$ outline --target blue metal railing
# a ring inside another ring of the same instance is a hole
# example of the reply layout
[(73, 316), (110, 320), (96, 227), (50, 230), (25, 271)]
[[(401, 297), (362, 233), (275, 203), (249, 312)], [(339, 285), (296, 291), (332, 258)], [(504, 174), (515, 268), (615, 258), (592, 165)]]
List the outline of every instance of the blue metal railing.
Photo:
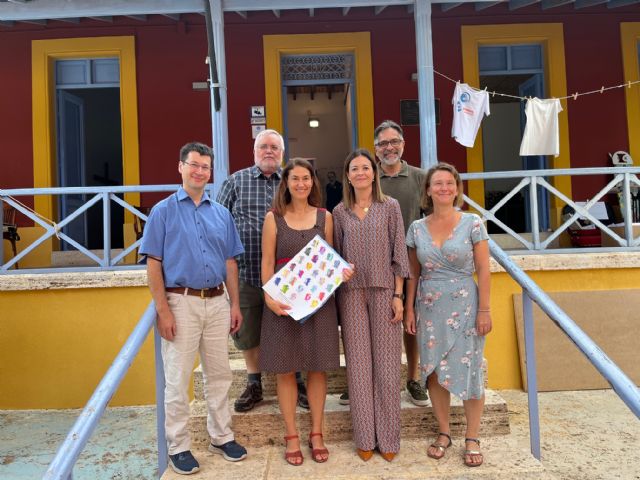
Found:
[[(462, 179), (468, 181), (503, 180), (513, 180), (519, 182), (490, 209), (486, 209), (477, 202), (465, 195), (464, 199), (467, 204), (481, 213), (484, 219), (492, 222), (516, 240), (525, 249), (509, 252), (515, 254), (538, 253), (542, 252), (555, 253), (602, 251), (640, 251), (640, 238), (634, 238), (633, 231), (634, 212), (632, 206), (634, 199), (640, 189), (640, 167), (609, 167), (603, 168), (553, 169), (472, 173), (461, 174)], [(594, 248), (550, 248), (553, 242), (579, 218), (586, 219), (615, 241), (620, 247)], [(600, 190), (591, 192), (585, 205), (578, 204), (547, 181), (546, 177), (582, 177), (591, 175), (613, 175), (612, 179)], [(573, 209), (573, 213), (545, 239), (541, 238), (541, 230), (539, 222), (539, 194), (545, 191), (554, 196), (560, 201)], [(531, 230), (532, 242), (526, 239), (498, 218), (496, 213), (527, 187), (528, 210), (525, 212), (531, 220)], [(589, 210), (610, 193), (617, 193), (620, 198), (621, 212), (624, 222), (624, 238), (612, 230), (593, 214)]]
[[(540, 307), (573, 342), (611, 385), (614, 390), (636, 416), (640, 419), (640, 391), (635, 385), (603, 351), (593, 342), (559, 306), (527, 276), (493, 240), (489, 240), (491, 255), (523, 289), (523, 304), (529, 411), (531, 453), (540, 460), (540, 435), (537, 390), (536, 365), (532, 302), (536, 302)], [(156, 315), (155, 304), (151, 302), (136, 327), (100, 383), (51, 463), (43, 479), (49, 480), (67, 480), (72, 478), (72, 470), (78, 458), (96, 427), (108, 403), (117, 389), (155, 322)], [(164, 374), (160, 348), (160, 336), (154, 327), (155, 348), (158, 457), (158, 473), (160, 478), (168, 466), (168, 455), (164, 427)]]
[[(640, 167), (611, 167), (606, 168), (556, 169), (474, 173), (461, 174), (462, 178), (467, 181), (511, 180), (518, 183), (491, 208), (483, 208), (481, 200), (464, 197), (467, 204), (481, 213), (485, 220), (490, 221), (516, 240), (517, 244), (523, 247), (519, 250), (510, 250), (511, 254), (610, 251), (640, 251), (640, 238), (634, 238), (633, 231), (634, 207), (637, 203), (640, 186)], [(41, 273), (50, 272), (111, 270), (143, 268), (135, 265), (123, 265), (122, 261), (140, 245), (139, 239), (111, 259), (111, 227), (110, 211), (114, 203), (144, 221), (148, 218), (134, 206), (121, 199), (118, 195), (130, 193), (174, 192), (179, 185), (155, 185), (153, 186), (85, 187), (0, 190), (0, 208), (4, 201), (44, 229), (44, 234), (3, 264), (4, 242), (0, 244), (0, 274), (15, 273)], [(68, 267), (9, 270), (31, 252), (54, 235), (73, 247), (97, 264), (86, 267)], [(15, 197), (43, 196), (59, 197), (65, 195), (88, 195), (88, 200), (76, 210), (53, 225), (15, 201)], [(85, 214), (93, 205), (102, 205), (103, 225), (103, 251), (102, 258), (65, 233), (62, 229)], [(587, 219), (615, 242), (616, 247), (596, 248), (553, 248), (554, 242), (580, 218)], [(546, 179), (566, 177), (571, 178), (593, 175), (613, 176), (602, 189), (591, 192), (585, 204), (578, 203), (566, 196)], [(552, 232), (540, 232), (538, 199), (540, 191), (545, 191), (573, 209), (571, 216)], [(528, 216), (531, 220), (531, 241), (517, 232), (499, 218), (499, 213), (515, 196), (523, 196), (524, 189), (528, 189)], [(620, 198), (622, 216), (624, 220), (624, 235), (619, 235), (589, 211), (607, 195), (616, 192)], [(209, 184), (208, 194), (213, 195), (214, 184)]]
[(532, 301), (536, 303), (579, 349), (609, 383), (617, 394), (638, 418), (640, 418), (640, 391), (633, 382), (591, 339), (529, 276), (512, 261), (508, 254), (497, 245), (493, 240), (489, 240), (491, 255), (522, 288), (523, 292), (523, 307), (525, 342), (526, 368), (528, 393), (531, 453), (540, 460), (540, 436), (537, 391), (536, 360), (534, 346), (533, 310)]
[(47, 480), (71, 480), (73, 467), (101, 419), (107, 405), (115, 393), (152, 328), (154, 329), (155, 351), (156, 379), (157, 434), (158, 438), (158, 464), (159, 478), (163, 474), (167, 466), (168, 459), (164, 425), (164, 376), (163, 363), (161, 358), (160, 339), (157, 329), (154, 328), (156, 315), (155, 303), (152, 301), (145, 311), (143, 315), (93, 394), (57, 452), (43, 478)]
[[(143, 221), (147, 221), (147, 216), (132, 205), (120, 198), (118, 194), (137, 193), (150, 193), (165, 192), (172, 193), (178, 189), (180, 185), (154, 185), (147, 186), (79, 187), (0, 190), (0, 207), (5, 202), (44, 229), (44, 233), (16, 255), (2, 265), (4, 244), (0, 244), (0, 274), (7, 273), (16, 273), (9, 271), (13, 266), (47, 240), (54, 236), (67, 243), (92, 260), (96, 263), (96, 267), (51, 268), (19, 269), (20, 273), (38, 273), (72, 271), (83, 271), (137, 269), (145, 267), (133, 265), (120, 265), (125, 257), (136, 250), (141, 242), (141, 238), (125, 248), (117, 257), (111, 258), (111, 202), (116, 203)], [(74, 195), (90, 195), (89, 199), (70, 214), (54, 224), (41, 217), (17, 201), (14, 197), (35, 196), (50, 196)], [(102, 203), (103, 245), (103, 258), (99, 257), (83, 245), (66, 234), (62, 229), (69, 224), (86, 213), (90, 207)], [(208, 191), (212, 195), (213, 185), (209, 185)], [(2, 215), (2, 208), (0, 208), (0, 219)]]

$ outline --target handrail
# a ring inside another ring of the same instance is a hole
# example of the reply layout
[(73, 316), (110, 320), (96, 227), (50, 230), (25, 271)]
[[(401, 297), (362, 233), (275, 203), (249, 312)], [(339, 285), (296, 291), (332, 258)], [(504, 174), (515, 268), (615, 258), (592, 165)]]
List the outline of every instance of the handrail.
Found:
[[(155, 305), (152, 301), (99, 384), (50, 464), (42, 480), (64, 480), (71, 479), (73, 467), (104, 413), (106, 407), (116, 391), (155, 323), (156, 313)], [(162, 360), (158, 361), (160, 357), (159, 339), (156, 332), (155, 339), (156, 361), (156, 393), (158, 408), (158, 416), (159, 476), (163, 473), (167, 465), (167, 454), (166, 443), (161, 440), (165, 438), (163, 417), (164, 413), (163, 395), (164, 387), (164, 376)]]
[[(576, 251), (585, 253), (589, 251), (623, 251), (622, 246), (626, 250), (640, 250), (640, 238), (633, 238), (632, 196), (640, 189), (640, 167), (600, 167), (598, 168), (560, 169), (549, 169), (491, 172), (467, 173), (461, 174), (462, 179), (468, 181), (479, 181), (499, 179), (520, 179), (519, 183), (512, 188), (498, 203), (488, 210), (482, 206), (483, 202), (474, 200), (464, 194), (464, 199), (467, 204), (482, 214), (483, 218), (492, 222), (524, 246), (525, 250), (511, 251), (512, 254), (536, 253), (542, 251), (552, 253)], [(615, 240), (620, 247), (595, 248), (553, 249), (548, 247), (579, 218), (588, 219), (605, 234)], [(613, 175), (613, 179), (597, 192), (592, 192), (585, 206), (578, 205), (546, 180), (545, 177), (571, 176), (600, 175)], [(526, 187), (530, 188), (527, 197), (530, 205), (527, 213), (531, 219), (532, 242), (527, 240), (508, 226), (496, 216), (496, 212)], [(541, 231), (538, 216), (538, 193), (546, 191), (575, 211), (543, 241), (540, 238)], [(622, 213), (624, 221), (624, 239), (588, 211), (607, 194), (612, 192), (616, 188), (620, 188)]]
[[(528, 170), (496, 172), (466, 173), (461, 175), (463, 180), (471, 182), (500, 179), (521, 179), (495, 206), (485, 209), (483, 199), (473, 199), (465, 195), (464, 199), (468, 205), (476, 210), (487, 220), (492, 222), (520, 243), (524, 249), (510, 250), (511, 254), (590, 252), (605, 252), (640, 251), (640, 238), (633, 238), (633, 228), (632, 201), (638, 202), (637, 192), (640, 188), (640, 167), (603, 167), (595, 168)], [(126, 248), (118, 255), (111, 259), (110, 241), (111, 237), (110, 211), (113, 203), (145, 221), (147, 216), (117, 195), (129, 193), (171, 192), (178, 189), (177, 185), (155, 185), (0, 189), (0, 205), (6, 202), (43, 229), (44, 233), (3, 264), (3, 244), (0, 242), (0, 275), (11, 273), (32, 273), (134, 269), (143, 268), (137, 265), (125, 265), (120, 263), (140, 246), (140, 238)], [(10, 271), (21, 260), (54, 235), (70, 245), (94, 262), (96, 266), (19, 269)], [(64, 218), (57, 220), (55, 227), (12, 199), (12, 197), (49, 195), (58, 196), (71, 194), (91, 196), (86, 202)], [(60, 229), (83, 215), (94, 205), (102, 205), (103, 225), (103, 254), (101, 258)], [(606, 235), (612, 238), (619, 246), (588, 248), (553, 248), (552, 243), (580, 217), (588, 219)], [(564, 176), (583, 176), (588, 175), (613, 175), (601, 190), (592, 192), (586, 206), (578, 205), (550, 183), (545, 178)], [(543, 191), (554, 195), (556, 200), (573, 208), (574, 213), (544, 239), (538, 223), (538, 193)], [(504, 223), (497, 215), (498, 211), (517, 195), (522, 195), (525, 188), (529, 189), (528, 194), (532, 241), (528, 240)], [(615, 189), (620, 189), (623, 216), (625, 221), (624, 235), (615, 232), (589, 212), (596, 202)], [(215, 185), (209, 184), (207, 188), (211, 196)]]
[(491, 255), (522, 288), (523, 292), (523, 306), (525, 329), (525, 341), (529, 402), (531, 451), (536, 458), (540, 460), (539, 426), (537, 396), (537, 386), (533, 331), (533, 318), (531, 301), (533, 300), (570, 339), (610, 384), (616, 393), (639, 419), (640, 417), (640, 391), (635, 384), (598, 346), (522, 269), (516, 265), (506, 252), (490, 239), (489, 244)]
[[(540, 307), (573, 342), (611, 385), (614, 390), (636, 416), (640, 419), (640, 391), (624, 373), (529, 276), (512, 261), (506, 252), (490, 239), (489, 244), (491, 255), (523, 289), (523, 302), (530, 427), (531, 453), (540, 460), (540, 436), (538, 412), (536, 367), (533, 332), (533, 318), (531, 301), (535, 301)], [(71, 480), (71, 472), (78, 458), (96, 427), (108, 403), (117, 389), (155, 322), (156, 314), (155, 305), (152, 301), (98, 386), (51, 462), (43, 480)], [(158, 331), (154, 328), (155, 336), (156, 389), (158, 444), (158, 474), (160, 478), (167, 467), (168, 455), (164, 427), (164, 375)]]

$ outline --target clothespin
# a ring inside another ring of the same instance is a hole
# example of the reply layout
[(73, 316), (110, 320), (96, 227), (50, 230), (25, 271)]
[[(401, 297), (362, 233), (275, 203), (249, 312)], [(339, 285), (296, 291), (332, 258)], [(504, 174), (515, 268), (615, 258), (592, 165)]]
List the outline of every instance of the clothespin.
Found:
[(604, 90), (604, 86), (602, 86), (600, 90), (601, 95), (602, 94)]
[(578, 94), (579, 96), (578, 92), (577, 92), (572, 95), (572, 96), (574, 100), (577, 100)]
[(492, 97), (495, 97), (496, 93), (494, 90), (492, 93)]
[(628, 81), (628, 88), (631, 88), (631, 81)]

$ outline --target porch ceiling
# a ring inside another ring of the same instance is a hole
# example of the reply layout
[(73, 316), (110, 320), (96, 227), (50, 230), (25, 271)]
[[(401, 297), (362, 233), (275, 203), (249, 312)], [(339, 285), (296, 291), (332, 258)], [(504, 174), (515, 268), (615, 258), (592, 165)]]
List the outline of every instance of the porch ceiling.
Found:
[[(50, 20), (64, 21), (72, 23), (79, 23), (81, 19), (91, 19), (112, 22), (114, 17), (123, 16), (142, 22), (147, 21), (147, 15), (162, 15), (178, 21), (181, 14), (194, 13), (204, 14), (204, 0), (103, 0), (99, 1), (91, 0), (0, 0), (0, 26), (11, 27), (17, 22), (21, 22), (45, 25)], [(272, 11), (274, 18), (280, 18), (281, 10), (306, 10), (310, 18), (320, 9), (340, 9), (346, 17), (354, 8), (369, 8), (376, 16), (390, 6), (405, 6), (410, 14), (413, 10), (415, 0), (272, 0), (268, 2), (261, 0), (222, 0), (222, 8), (224, 12), (234, 12), (246, 19), (254, 11)], [(605, 4), (611, 9), (640, 3), (640, 0), (432, 0), (431, 4), (439, 4), (441, 10), (446, 12), (467, 3), (474, 3), (476, 11), (484, 10), (506, 2), (510, 11), (536, 4), (541, 11), (572, 4), (575, 10)]]

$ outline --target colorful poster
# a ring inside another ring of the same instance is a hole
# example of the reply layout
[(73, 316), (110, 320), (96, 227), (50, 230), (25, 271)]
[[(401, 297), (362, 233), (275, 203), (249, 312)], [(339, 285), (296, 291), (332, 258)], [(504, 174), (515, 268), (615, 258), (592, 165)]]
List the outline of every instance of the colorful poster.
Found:
[(276, 300), (290, 306), (289, 315), (297, 321), (303, 321), (323, 305), (343, 282), (343, 271), (352, 267), (324, 240), (317, 234), (295, 257), (288, 259), (286, 263), (263, 287), (264, 291)]

